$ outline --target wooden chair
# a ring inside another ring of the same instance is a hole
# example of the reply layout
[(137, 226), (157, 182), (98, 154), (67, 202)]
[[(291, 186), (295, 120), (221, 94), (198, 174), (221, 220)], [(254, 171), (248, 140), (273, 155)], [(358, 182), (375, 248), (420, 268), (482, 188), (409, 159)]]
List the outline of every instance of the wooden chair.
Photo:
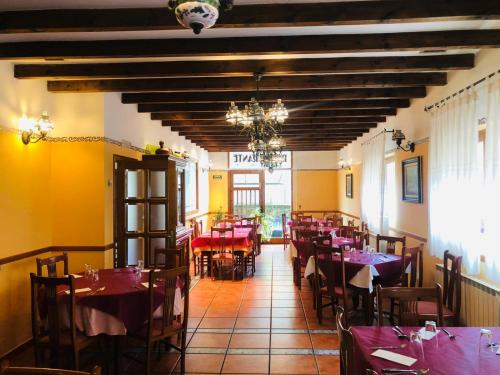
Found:
[[(35, 363), (38, 368), (41, 364), (42, 354), (47, 348), (50, 352), (51, 366), (55, 367), (59, 367), (59, 359), (66, 358), (60, 354), (63, 352), (68, 352), (72, 361), (73, 369), (79, 370), (79, 352), (92, 344), (94, 340), (77, 331), (75, 320), (75, 298), (74, 277), (70, 275), (69, 277), (49, 277), (37, 276), (33, 273), (30, 274), (31, 284), (31, 307), (32, 329), (35, 358)], [(69, 328), (62, 325), (63, 318), (60, 313), (64, 311), (68, 311), (69, 319)], [(66, 297), (58, 293), (58, 289), (67, 288), (70, 292), (67, 299), (62, 297)], [(41, 323), (46, 320), (47, 324), (44, 327)]]
[(257, 219), (254, 215), (254, 217), (242, 217), (241, 220), (242, 225), (249, 224), (255, 224), (257, 223)]
[[(344, 309), (347, 309), (348, 293), (349, 291), (346, 286), (345, 265), (343, 249), (333, 248), (330, 246), (317, 245), (315, 242), (314, 247), (315, 270), (314, 277), (314, 291), (316, 302), (317, 317), (320, 324), (322, 323), (323, 309), (330, 306), (335, 315), (335, 309), (339, 302), (342, 301)], [(332, 256), (335, 254), (340, 252), (340, 267), (336, 266)], [(323, 299), (327, 299), (327, 303), (323, 304)], [(325, 277), (323, 282), (322, 273)]]
[(284, 250), (285, 251), (289, 240), (289, 236), (287, 232), (287, 218), (286, 213), (284, 213), (281, 215), (282, 223), (282, 236), (283, 240)]
[(370, 233), (368, 228), (368, 224), (363, 222), (361, 224), (361, 231), (365, 232), (364, 233), (365, 239), (365, 244), (368, 245), (370, 244)]
[(235, 214), (228, 214), (224, 215), (224, 220), (241, 220), (241, 215)]
[(423, 277), (424, 273), (423, 266), (423, 251), (424, 245), (422, 242), (419, 246), (410, 248), (403, 248), (403, 259), (407, 259), (405, 265), (410, 261), (411, 267), (410, 277), (408, 280), (408, 274), (405, 272), (403, 273), (405, 278), (403, 286), (416, 287), (423, 287)]
[(354, 231), (359, 231), (359, 227), (357, 226), (339, 226), (339, 230), (337, 232), (338, 237), (353, 238), (354, 234)]
[(240, 219), (225, 219), (224, 222), (224, 226), (229, 228), (230, 227), (241, 226), (242, 224), (242, 220)]
[(383, 288), (378, 284), (376, 290), (378, 313), (378, 325), (383, 327), (383, 314), (381, 310), (384, 298), (393, 299), (398, 301), (399, 307), (399, 325), (414, 326), (419, 326), (420, 321), (428, 319), (428, 317), (423, 317), (418, 311), (418, 304), (424, 300), (433, 300), (437, 305), (437, 315), (432, 316), (436, 319), (439, 326), (443, 325), (442, 289), (440, 285), (438, 284), (434, 287), (420, 288), (398, 287), (393, 287)]
[(348, 219), (348, 224), (346, 225), (353, 227), (355, 226), (355, 220), (353, 219), (349, 220)]
[(304, 222), (312, 222), (313, 220), (313, 216), (311, 215), (302, 215), (304, 214), (297, 216), (297, 219), (300, 223), (301, 221)]
[[(234, 247), (234, 228), (217, 228), (211, 227), (211, 239), (210, 244), (211, 248), (212, 268), (217, 269), (219, 279), (221, 278), (222, 266), (225, 264), (230, 264), (232, 271), (232, 280), (235, 281), (236, 272), (237, 268), (243, 271), (242, 262), (240, 264), (241, 257), (235, 254)], [(214, 237), (215, 232), (218, 234)]]
[[(443, 313), (444, 319), (447, 323), (456, 326), (460, 326), (461, 296), (461, 269), (462, 257), (453, 255), (447, 250), (444, 253), (443, 292)], [(423, 317), (430, 319), (436, 316), (437, 312), (439, 306), (432, 302), (422, 301), (418, 303), (418, 308), (419, 314)]]
[(189, 263), (189, 255), (184, 245), (180, 245), (175, 248), (154, 248), (153, 253), (153, 261), (152, 266), (155, 268), (170, 269), (190, 264)]
[(401, 237), (387, 236), (377, 234), (376, 243), (376, 251), (379, 252), (381, 251), (381, 242), (385, 242), (386, 244), (386, 253), (389, 254), (395, 254), (396, 252), (396, 247), (397, 243), (401, 243), (403, 249), (406, 245), (406, 236)]
[(354, 348), (354, 341), (353, 336), (351, 332), (347, 327), (347, 323), (345, 317), (344, 309), (338, 305), (336, 308), (336, 323), (337, 333), (339, 337), (339, 345), (340, 367), (340, 374), (345, 375), (356, 375), (354, 363), (355, 363)]
[(252, 277), (256, 270), (256, 258), (258, 242), (257, 235), (257, 223), (250, 223), (248, 224), (243, 224), (239, 227), (243, 228), (247, 228), (252, 229), (249, 236), (251, 240), (251, 244), (252, 246), (250, 251), (245, 254), (241, 251), (235, 251), (236, 255), (241, 257), (243, 261), (243, 267), (245, 275), (249, 266), (251, 271)]
[(47, 277), (57, 277), (57, 264), (61, 262), (63, 263), (63, 275), (69, 275), (68, 266), (68, 258), (67, 253), (63, 253), (63, 254), (47, 258), (42, 259), (40, 258), (36, 258), (37, 270), (37, 276), (43, 276), (43, 267), (47, 267)]
[(355, 249), (359, 249), (362, 250), (363, 248), (363, 244), (365, 240), (365, 233), (361, 231), (356, 231), (356, 230), (352, 232), (352, 237), (354, 241), (353, 245)]
[(69, 370), (55, 369), (48, 368), (26, 367), (13, 367), (9, 366), (9, 364), (5, 362), (2, 365), (0, 369), (0, 375), (50, 375), (101, 375), (101, 368), (97, 366), (93, 368), (90, 372), (86, 372)]
[(327, 227), (339, 228), (339, 227), (343, 226), (343, 218), (341, 217), (334, 217), (332, 218), (328, 218), (326, 224)]
[[(163, 343), (168, 346), (180, 352), (181, 373), (185, 374), (185, 357), (187, 337), (187, 327), (189, 311), (189, 287), (190, 283), (189, 270), (188, 266), (184, 266), (168, 270), (151, 270), (149, 273), (149, 282), (147, 306), (148, 312), (148, 319), (144, 326), (136, 332), (130, 333), (129, 336), (132, 340), (138, 341), (146, 346), (146, 374), (150, 375), (152, 365), (151, 360), (151, 356), (154, 345)], [(175, 295), (178, 279), (182, 280), (184, 287), (183, 293), (184, 297), (184, 310), (180, 323), (174, 313), (174, 309)], [(180, 335), (180, 346), (176, 346), (168, 340)], [(158, 295), (162, 295), (161, 314), (155, 313), (158, 307)]]

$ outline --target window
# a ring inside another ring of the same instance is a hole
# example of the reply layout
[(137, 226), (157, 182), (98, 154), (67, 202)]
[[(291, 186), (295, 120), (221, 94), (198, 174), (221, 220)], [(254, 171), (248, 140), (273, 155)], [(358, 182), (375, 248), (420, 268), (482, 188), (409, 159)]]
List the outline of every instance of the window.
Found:
[(394, 228), (397, 221), (396, 214), (397, 216), (396, 204), (397, 200), (396, 187), (396, 170), (395, 161), (393, 157), (386, 159), (386, 177), (384, 195), (384, 217), (387, 218), (387, 222), (388, 226)]
[(186, 183), (186, 201), (185, 205), (186, 213), (190, 213), (196, 211), (198, 208), (198, 162), (188, 162), (186, 168), (186, 175), (185, 179)]

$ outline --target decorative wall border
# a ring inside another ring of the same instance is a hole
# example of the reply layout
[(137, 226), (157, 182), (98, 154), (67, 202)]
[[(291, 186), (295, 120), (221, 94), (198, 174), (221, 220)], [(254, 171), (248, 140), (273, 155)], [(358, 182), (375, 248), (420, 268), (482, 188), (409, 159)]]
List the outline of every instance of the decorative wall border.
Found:
[(14, 255), (8, 257), (0, 258), (0, 265), (8, 264), (14, 262), (32, 257), (46, 253), (54, 251), (59, 252), (103, 252), (107, 250), (113, 249), (114, 245), (115, 244), (111, 243), (103, 246), (51, 246), (33, 250)]

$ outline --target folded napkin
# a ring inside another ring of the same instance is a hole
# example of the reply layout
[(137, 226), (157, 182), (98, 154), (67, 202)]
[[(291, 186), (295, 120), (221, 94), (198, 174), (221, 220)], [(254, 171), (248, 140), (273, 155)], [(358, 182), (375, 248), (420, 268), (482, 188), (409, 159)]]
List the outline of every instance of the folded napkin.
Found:
[[(75, 289), (75, 294), (79, 293), (90, 292), (91, 290), (91, 289), (87, 287), (85, 288)], [(66, 294), (70, 294), (70, 290), (66, 290), (65, 292)]]
[[(143, 285), (145, 288), (149, 288), (149, 282), (142, 282), (141, 285)], [(155, 284), (153, 284), (153, 287), (157, 287), (157, 285)]]
[(413, 365), (417, 360), (417, 359), (385, 350), (379, 349), (372, 353), (371, 355), (380, 358), (403, 365), (408, 366), (408, 367)]
[[(148, 273), (152, 270), (150, 269), (145, 269), (140, 272), (142, 273)], [(155, 272), (160, 271), (160, 269), (154, 269)]]
[(436, 332), (428, 331), (425, 330), (425, 327), (422, 327), (419, 331), (420, 334), (422, 339), (425, 340), (430, 340), (436, 336), (440, 331), (438, 329)]

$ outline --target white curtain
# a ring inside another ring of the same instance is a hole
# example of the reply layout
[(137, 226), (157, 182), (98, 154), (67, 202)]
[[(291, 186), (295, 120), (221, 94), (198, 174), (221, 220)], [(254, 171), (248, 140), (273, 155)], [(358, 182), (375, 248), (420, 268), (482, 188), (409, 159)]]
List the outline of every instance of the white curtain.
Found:
[(500, 79), (498, 74), (488, 80), (487, 85), (487, 104), (488, 109), (486, 121), (485, 156), (485, 190), (483, 198), (483, 214), (484, 242), (482, 252), (486, 258), (485, 264), (487, 277), (497, 282), (500, 282)]
[(377, 136), (363, 145), (362, 154), (362, 166), (361, 197), (362, 219), (366, 224), (367, 222), (369, 230), (375, 233), (382, 234), (386, 234), (386, 225), (383, 212), (384, 202), (385, 172), (385, 133)]
[(453, 254), (463, 256), (463, 263), (467, 273), (473, 274), (479, 272), (479, 257), (481, 253), (479, 240), (481, 231), (480, 206), (477, 199), (481, 194), (481, 187), (477, 154), (478, 146), (478, 121), (476, 111), (477, 104), (475, 90), (465, 90), (464, 92), (451, 99), (444, 105), (432, 111), (431, 131), (429, 157), (429, 224), (430, 250), (433, 255), (443, 257), (444, 250), (450, 250)]

